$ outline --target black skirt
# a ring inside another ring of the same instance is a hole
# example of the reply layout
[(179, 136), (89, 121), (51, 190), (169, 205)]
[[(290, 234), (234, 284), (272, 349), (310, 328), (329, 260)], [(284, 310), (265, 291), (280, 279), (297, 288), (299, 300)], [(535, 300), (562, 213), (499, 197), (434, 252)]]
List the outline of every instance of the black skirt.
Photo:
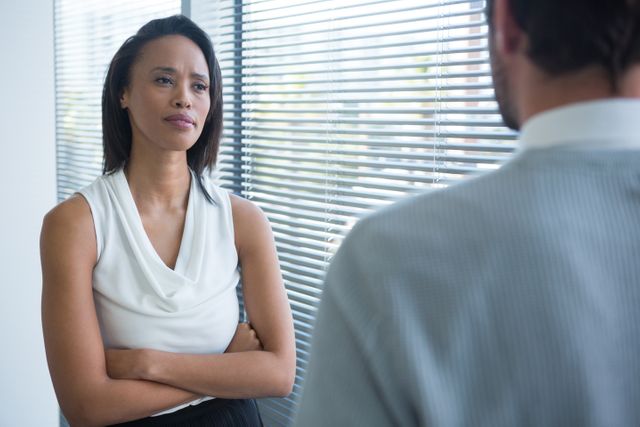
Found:
[(186, 407), (172, 413), (136, 420), (115, 425), (115, 426), (138, 427), (251, 427), (262, 427), (263, 425), (256, 402), (252, 399), (224, 399), (216, 398), (196, 405)]

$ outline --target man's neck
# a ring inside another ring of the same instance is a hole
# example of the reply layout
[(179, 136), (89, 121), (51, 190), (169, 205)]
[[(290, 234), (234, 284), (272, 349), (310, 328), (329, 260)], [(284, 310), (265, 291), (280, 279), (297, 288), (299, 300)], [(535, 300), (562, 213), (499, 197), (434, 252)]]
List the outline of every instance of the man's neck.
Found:
[(519, 88), (519, 120), (522, 125), (532, 117), (547, 110), (582, 102), (611, 98), (617, 96), (606, 71), (599, 67), (590, 67), (577, 72), (572, 72), (565, 75), (553, 77), (543, 73), (535, 67), (523, 67), (523, 73), (518, 80)]

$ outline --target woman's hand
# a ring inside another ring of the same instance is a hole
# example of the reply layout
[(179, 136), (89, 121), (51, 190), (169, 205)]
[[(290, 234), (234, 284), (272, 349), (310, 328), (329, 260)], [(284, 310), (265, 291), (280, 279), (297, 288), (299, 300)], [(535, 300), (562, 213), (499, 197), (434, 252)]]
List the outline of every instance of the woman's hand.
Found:
[(145, 350), (139, 349), (130, 350), (108, 349), (105, 352), (107, 371), (110, 378), (115, 379), (143, 379), (145, 366), (144, 360)]
[(225, 351), (225, 353), (229, 353), (251, 351), (258, 351), (263, 350), (263, 346), (256, 333), (249, 323), (239, 323), (235, 333), (229, 345)]

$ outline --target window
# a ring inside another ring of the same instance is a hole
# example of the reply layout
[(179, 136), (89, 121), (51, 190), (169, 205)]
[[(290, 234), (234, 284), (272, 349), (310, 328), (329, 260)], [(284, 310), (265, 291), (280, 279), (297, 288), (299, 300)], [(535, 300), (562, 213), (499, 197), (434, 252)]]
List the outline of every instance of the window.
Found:
[(101, 96), (108, 65), (117, 50), (127, 38), (133, 34), (145, 23), (151, 19), (181, 13), (181, 0), (140, 0), (135, 2), (123, 0), (110, 1), (92, 0), (56, 0), (54, 4), (55, 46), (55, 63), (57, 174), (58, 200), (63, 200), (101, 175), (102, 168)]
[(321, 296), (324, 272), (345, 234), (362, 215), (410, 194), (446, 186), (479, 171), (497, 168), (514, 150), (515, 135), (503, 127), (493, 99), (482, 0), (182, 0), (107, 1), (55, 0), (56, 103), (57, 109), (58, 198), (62, 200), (100, 175), (102, 163), (100, 98), (108, 62), (122, 42), (148, 20), (185, 11), (211, 35), (222, 69), (225, 99), (225, 129), (219, 164), (215, 172), (222, 186), (255, 202), (264, 210), (272, 223), (296, 329), (298, 368), (295, 390), (287, 399), (263, 399), (260, 404), (266, 426), (287, 425), (301, 390), (317, 304)]
[(294, 313), (298, 356), (296, 389), (288, 399), (263, 400), (260, 405), (267, 425), (286, 425), (301, 391), (317, 304), (320, 300), (324, 271), (344, 236), (362, 215), (412, 193), (443, 187), (477, 172), (498, 167), (514, 148), (515, 135), (503, 127), (493, 98), (487, 48), (483, 1), (455, 0), (426, 0), (418, 2), (397, 0), (221, 0), (217, 1), (191, 0), (191, 17), (211, 34), (221, 65), (225, 89), (225, 131), (218, 171), (223, 186), (254, 201), (267, 213), (274, 231), (288, 295)]

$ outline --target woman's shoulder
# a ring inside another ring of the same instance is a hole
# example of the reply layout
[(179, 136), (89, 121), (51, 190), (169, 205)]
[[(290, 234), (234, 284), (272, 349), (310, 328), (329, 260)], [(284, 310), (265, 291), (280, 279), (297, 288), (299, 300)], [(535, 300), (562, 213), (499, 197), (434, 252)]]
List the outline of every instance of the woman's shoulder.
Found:
[(233, 194), (229, 194), (235, 232), (236, 245), (239, 249), (242, 247), (252, 247), (266, 242), (270, 242), (273, 238), (270, 224), (268, 219), (262, 210), (254, 202)]
[(44, 218), (44, 223), (50, 227), (75, 229), (76, 228), (82, 228), (87, 225), (92, 227), (92, 219), (90, 207), (86, 199), (80, 193), (75, 193), (65, 200), (61, 202), (49, 211)]
[(76, 253), (78, 250), (91, 258), (96, 249), (96, 240), (93, 225), (93, 220), (90, 208), (88, 202), (81, 195), (76, 193), (60, 203), (52, 209), (44, 216), (41, 234), (41, 247), (54, 248), (57, 253), (65, 253), (69, 252), (70, 248), (75, 248), (72, 252)]
[(92, 202), (95, 203), (95, 199), (100, 197), (99, 194), (104, 188), (108, 175), (100, 175), (92, 182), (71, 195), (66, 199), (58, 204), (45, 215), (45, 221), (57, 226), (72, 226), (93, 228), (93, 223)]
[(237, 219), (241, 221), (253, 221), (253, 220), (266, 218), (262, 210), (252, 201), (237, 195), (229, 193), (229, 197), (233, 215), (234, 217), (234, 222)]

